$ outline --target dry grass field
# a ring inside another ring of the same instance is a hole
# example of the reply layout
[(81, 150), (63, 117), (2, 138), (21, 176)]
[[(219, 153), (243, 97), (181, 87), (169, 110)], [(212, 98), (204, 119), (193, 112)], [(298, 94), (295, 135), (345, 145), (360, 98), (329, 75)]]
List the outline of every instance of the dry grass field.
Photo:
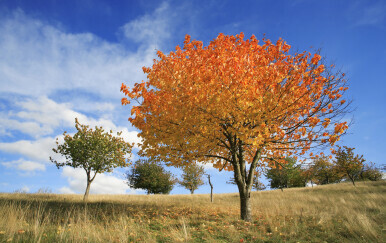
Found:
[(386, 181), (377, 182), (359, 182), (355, 188), (349, 183), (304, 188), (256, 192), (252, 192), (253, 222), (249, 223), (239, 220), (239, 201), (238, 194), (225, 194), (215, 195), (213, 204), (210, 202), (209, 195), (91, 195), (88, 204), (82, 203), (82, 195), (28, 194), (19, 193), (9, 194), (0, 194), (0, 242), (172, 242), (386, 242), (385, 232), (386, 210)]

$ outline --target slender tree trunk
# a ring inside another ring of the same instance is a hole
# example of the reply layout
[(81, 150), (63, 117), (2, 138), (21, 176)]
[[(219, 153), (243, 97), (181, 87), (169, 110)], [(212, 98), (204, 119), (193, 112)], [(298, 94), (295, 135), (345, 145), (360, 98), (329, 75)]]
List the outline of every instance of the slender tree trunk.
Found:
[(87, 178), (87, 185), (83, 200), (85, 203), (88, 199), (89, 191), (90, 190), (91, 180), (90, 182), (89, 178)]
[(85, 203), (88, 199), (88, 197), (90, 189), (91, 184), (95, 178), (97, 173), (99, 172), (97, 170), (94, 175), (91, 178), (91, 170), (89, 167), (88, 169), (84, 169), (86, 170), (87, 180), (87, 184), (86, 189), (83, 200)]
[(213, 203), (213, 186), (211, 186), (211, 192), (210, 196), (211, 200), (211, 203)]
[(348, 173), (348, 176), (352, 182), (352, 184), (356, 187), (354, 180), (354, 177), (349, 175)]
[(208, 173), (208, 181), (211, 188), (210, 199), (211, 197), (211, 202), (213, 202), (213, 186), (210, 180), (210, 176)]

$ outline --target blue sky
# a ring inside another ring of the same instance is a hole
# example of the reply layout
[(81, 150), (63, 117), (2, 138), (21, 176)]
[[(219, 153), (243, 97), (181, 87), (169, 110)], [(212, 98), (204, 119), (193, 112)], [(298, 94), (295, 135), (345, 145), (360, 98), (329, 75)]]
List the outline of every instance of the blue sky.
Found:
[[(243, 31), (247, 37), (253, 34), (260, 40), (264, 36), (274, 41), (281, 37), (297, 51), (314, 51), (320, 48), (322, 56), (345, 72), (349, 80), (349, 95), (354, 101), (354, 122), (348, 133), (338, 144), (356, 148), (355, 152), (378, 165), (384, 165), (386, 110), (386, 81), (386, 2), (381, 0), (337, 0), (316, 1), (312, 0), (274, 1), (175, 1), (124, 1), (80, 0), (76, 1), (46, 0), (0, 0), (0, 192), (11, 192), (19, 189), (34, 192), (41, 188), (48, 188), (56, 193), (83, 193), (85, 186), (85, 171), (68, 168), (58, 169), (48, 161), (55, 141), (65, 131), (74, 132), (74, 120), (77, 116), (81, 122), (123, 132), (124, 138), (132, 142), (138, 141), (137, 132), (127, 120), (131, 112), (119, 102), (123, 96), (119, 90), (122, 82), (131, 85), (144, 79), (141, 66), (151, 66), (157, 49), (167, 53), (183, 42), (186, 33), (206, 44), (220, 33), (235, 35)], [(144, 193), (129, 188), (124, 182), (124, 174), (127, 169), (117, 169), (113, 173), (98, 175), (91, 187), (91, 193)], [(219, 172), (207, 165), (207, 172), (212, 175), (215, 193), (236, 192), (237, 187), (225, 183), (233, 173)], [(181, 187), (174, 187), (172, 194), (189, 193)], [(209, 193), (209, 185), (200, 187), (197, 193)], [(178, 177), (180, 171), (168, 167)], [(132, 160), (139, 158), (134, 154)]]

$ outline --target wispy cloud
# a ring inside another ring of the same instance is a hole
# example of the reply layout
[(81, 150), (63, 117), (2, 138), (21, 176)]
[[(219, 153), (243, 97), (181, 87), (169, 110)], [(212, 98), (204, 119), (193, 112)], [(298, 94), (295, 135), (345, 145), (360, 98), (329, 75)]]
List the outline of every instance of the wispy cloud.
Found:
[(31, 161), (27, 161), (23, 159), (19, 159), (19, 160), (7, 162), (2, 162), (1, 164), (6, 167), (9, 168), (14, 168), (23, 171), (27, 172), (40, 171), (45, 171), (46, 169), (45, 165), (37, 162)]
[[(90, 33), (68, 33), (60, 28), (30, 17), (26, 15), (21, 11), (15, 11), (11, 17), (0, 18), (0, 31), (3, 35), (0, 39), (0, 79), (2, 83), (0, 92), (19, 94), (35, 97), (42, 95), (48, 96), (59, 90), (83, 90), (104, 97), (115, 97), (120, 95), (119, 90), (121, 82), (138, 81), (144, 78), (141, 67), (150, 66), (155, 55), (154, 47), (149, 47), (146, 42), (137, 52), (129, 52), (119, 43), (110, 43)], [(127, 35), (147, 36), (154, 31), (145, 28), (141, 30), (140, 26), (147, 23), (150, 16), (142, 20), (136, 20), (127, 24)], [(164, 21), (160, 21), (158, 25), (156, 21), (151, 25), (153, 30), (163, 30), (163, 37), (168, 35), (164, 25)]]
[(153, 48), (157, 48), (157, 44), (160, 45), (167, 39), (171, 37), (170, 29), (172, 25), (172, 15), (176, 15), (170, 10), (168, 2), (163, 2), (153, 13), (145, 15), (124, 25), (122, 28), (125, 37), (138, 43), (145, 43), (153, 47)]
[(17, 154), (24, 157), (34, 161), (38, 161), (42, 163), (49, 161), (49, 156), (53, 154), (51, 153), (52, 149), (55, 145), (55, 137), (47, 137), (41, 139), (35, 140), (29, 141), (31, 140), (19, 140), (15, 142), (5, 143), (0, 143), (0, 151), (7, 154)]
[(386, 2), (384, 1), (358, 1), (351, 5), (352, 6), (349, 11), (350, 18), (353, 22), (355, 26), (363, 26), (372, 25), (376, 26), (376, 25), (380, 26), (384, 24), (386, 19)]

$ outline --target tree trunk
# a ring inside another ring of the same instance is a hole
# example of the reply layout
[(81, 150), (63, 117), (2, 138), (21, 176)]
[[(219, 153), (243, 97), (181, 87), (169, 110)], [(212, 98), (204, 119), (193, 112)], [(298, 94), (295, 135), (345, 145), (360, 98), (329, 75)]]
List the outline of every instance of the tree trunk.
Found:
[(351, 180), (353, 185), (356, 187), (354, 180), (354, 177), (353, 177), (349, 175), (348, 175), (350, 179)]
[(90, 190), (91, 180), (90, 182), (89, 178), (87, 178), (87, 185), (83, 200), (85, 203), (88, 199), (89, 191)]
[(246, 194), (242, 193), (240, 193), (240, 205), (241, 219), (248, 222), (252, 221), (251, 207), (250, 200), (250, 191), (249, 193), (247, 192)]
[(87, 168), (87, 170), (85, 167), (87, 178), (87, 184), (86, 189), (83, 200), (85, 203), (88, 199), (88, 197), (90, 189), (91, 184), (95, 178), (98, 172), (99, 171), (95, 171), (95, 173), (91, 178), (91, 168)]
[(243, 146), (245, 145), (241, 140), (226, 131), (225, 136), (226, 134), (229, 144), (230, 154), (230, 158), (229, 162), (232, 164), (234, 175), (234, 179), (237, 185), (239, 190), (241, 219), (248, 222), (252, 221), (252, 217), (250, 199), (250, 195), (252, 187), (255, 171), (257, 164), (261, 157), (261, 148), (256, 151), (250, 164), (249, 171), (247, 171), (245, 158), (244, 157), (244, 150)]
[(213, 186), (210, 180), (210, 176), (208, 173), (208, 178), (209, 184), (211, 188), (211, 192), (210, 197), (212, 203), (213, 201)]

